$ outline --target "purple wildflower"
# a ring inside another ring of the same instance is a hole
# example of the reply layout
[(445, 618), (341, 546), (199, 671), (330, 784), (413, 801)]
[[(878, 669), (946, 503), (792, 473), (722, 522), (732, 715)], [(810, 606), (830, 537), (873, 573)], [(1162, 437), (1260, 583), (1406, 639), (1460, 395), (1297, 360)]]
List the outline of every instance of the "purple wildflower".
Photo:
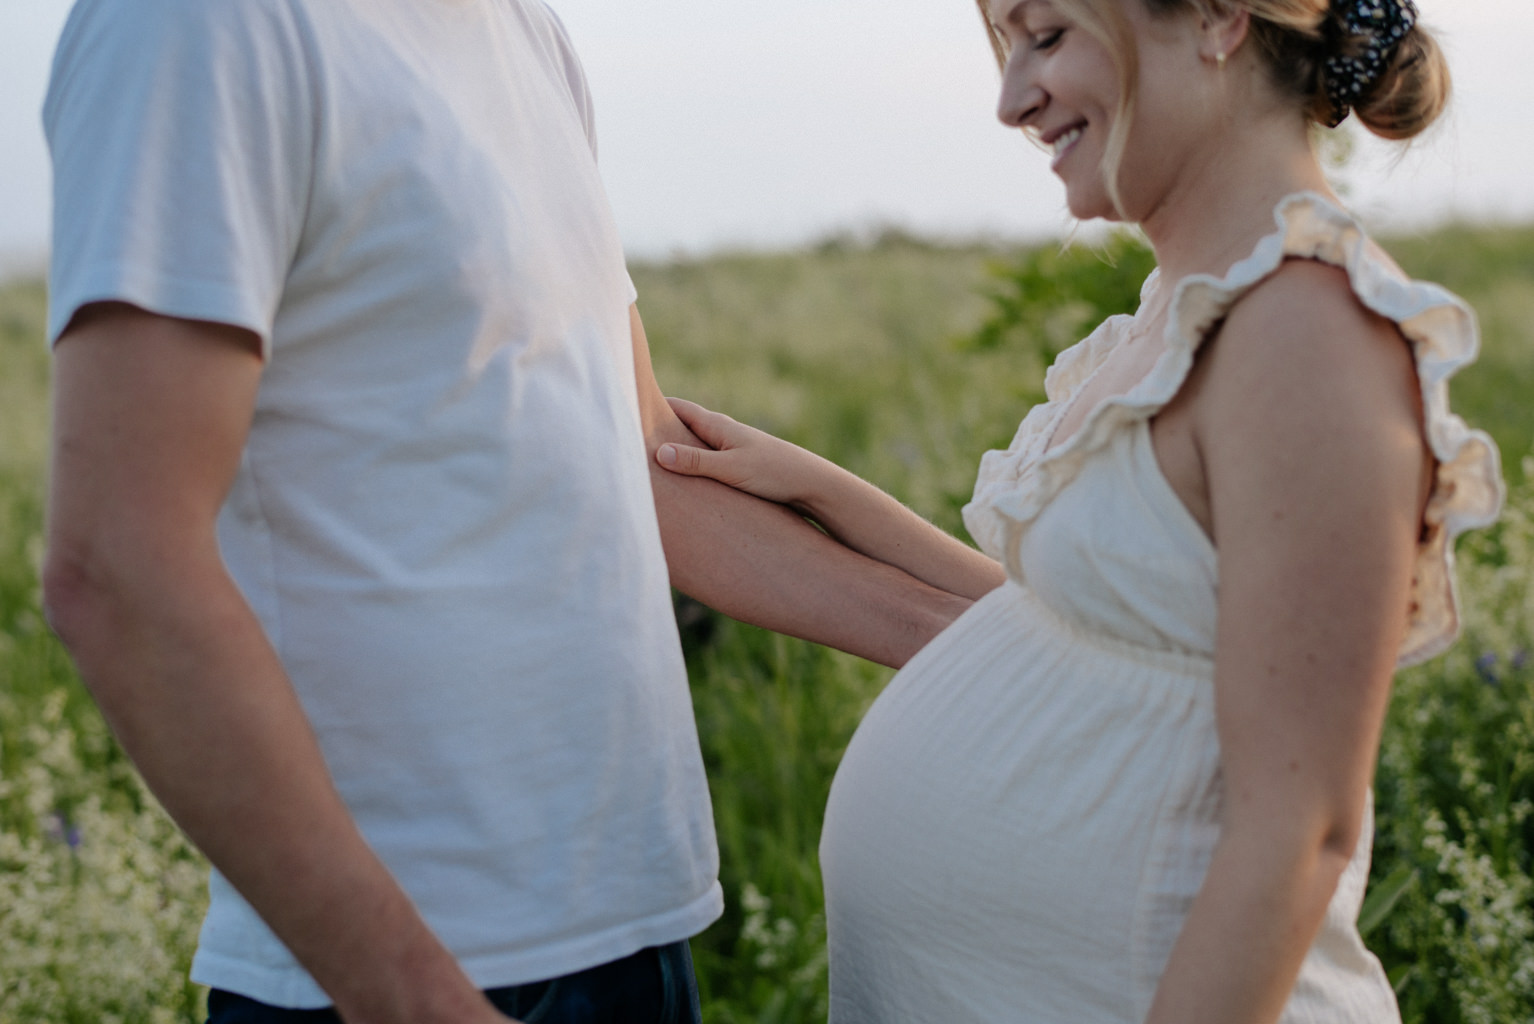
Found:
[(78, 827), (74, 825), (62, 811), (55, 811), (50, 818), (48, 829), (48, 834), (56, 840), (64, 843), (72, 850), (78, 849), (81, 843), (81, 837)]
[(1484, 683), (1494, 686), (1500, 683), (1499, 677), (1495, 670), (1499, 659), (1495, 652), (1488, 651), (1479, 656), (1475, 662), (1476, 671)]

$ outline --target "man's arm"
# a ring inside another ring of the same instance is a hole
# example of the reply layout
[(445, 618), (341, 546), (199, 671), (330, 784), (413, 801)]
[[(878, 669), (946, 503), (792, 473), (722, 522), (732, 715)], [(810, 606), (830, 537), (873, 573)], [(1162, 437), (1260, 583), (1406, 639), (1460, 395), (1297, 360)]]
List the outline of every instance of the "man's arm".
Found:
[(973, 601), (927, 584), (898, 569), (855, 552), (822, 533), (790, 509), (746, 494), (712, 480), (669, 473), (654, 463), (653, 454), (662, 443), (701, 444), (669, 407), (654, 377), (646, 336), (636, 307), (630, 310), (635, 366), (652, 483), (671, 580), (677, 588), (731, 617), (844, 650), (883, 664), (899, 667), (966, 609)]
[(155, 316), (124, 304), (104, 303), (83, 309), (57, 344), (54, 381), (54, 438), (44, 591), (48, 616), (122, 745), (169, 813), (259, 913), (330, 996), (348, 1024), (505, 1021), (475, 989), (360, 834), (333, 785), (306, 717), (260, 625), (227, 574), (216, 543), (215, 520), (239, 464), (262, 371), (257, 338), (238, 328)]

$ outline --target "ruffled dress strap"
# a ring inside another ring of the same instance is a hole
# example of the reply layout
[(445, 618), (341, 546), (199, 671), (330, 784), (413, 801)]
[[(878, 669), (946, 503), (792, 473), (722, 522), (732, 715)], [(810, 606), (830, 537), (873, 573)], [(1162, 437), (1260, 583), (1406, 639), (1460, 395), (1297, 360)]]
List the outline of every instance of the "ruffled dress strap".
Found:
[(964, 522), (979, 546), (1021, 581), (1017, 546), (1023, 533), (1049, 501), (1075, 478), (1084, 462), (1118, 432), (1154, 416), (1175, 397), (1193, 367), (1198, 348), (1242, 296), (1292, 257), (1317, 260), (1346, 270), (1353, 291), (1364, 307), (1395, 322), (1413, 349), (1426, 425), (1426, 438), (1437, 464), (1416, 560), (1407, 631), (1397, 657), (1400, 665), (1414, 663), (1441, 653), (1459, 633), (1459, 618), (1453, 568), (1453, 539), (1466, 530), (1491, 524), (1498, 514), (1505, 494), (1496, 446), (1487, 433), (1471, 429), (1449, 409), (1447, 383), (1452, 374), (1475, 359), (1480, 346), (1474, 314), (1462, 300), (1437, 285), (1407, 279), (1346, 213), (1318, 194), (1303, 191), (1285, 198), (1275, 209), (1276, 230), (1259, 241), (1250, 255), (1231, 266), (1224, 276), (1194, 275), (1179, 281), (1169, 307), (1162, 356), (1131, 391), (1101, 401), (1067, 440), (1044, 452), (1044, 437), (1056, 414), (1111, 350), (1132, 318), (1112, 317), (1087, 339), (1061, 355), (1045, 380), (1048, 403), (1031, 411), (1007, 451), (988, 452), (982, 460), (973, 500), (964, 508)]

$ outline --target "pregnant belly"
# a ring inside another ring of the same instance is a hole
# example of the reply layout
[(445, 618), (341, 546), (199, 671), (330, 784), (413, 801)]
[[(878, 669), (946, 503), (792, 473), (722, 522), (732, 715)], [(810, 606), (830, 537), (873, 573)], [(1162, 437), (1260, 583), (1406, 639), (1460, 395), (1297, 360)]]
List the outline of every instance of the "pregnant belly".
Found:
[(1098, 987), (1109, 1002), (1125, 998), (1145, 903), (1145, 884), (1158, 885), (1155, 859), (1190, 828), (1207, 828), (1218, 759), (1212, 715), (1212, 690), (1199, 665), (1102, 647), (1063, 626), (1022, 589), (1010, 584), (980, 602), (911, 662), (876, 702), (852, 741), (831, 791), (821, 849), (833, 946), (833, 962), (866, 942), (891, 948), (864, 951), (877, 958), (906, 957), (910, 950), (955, 950), (1022, 985), (1069, 978), (1083, 991)]

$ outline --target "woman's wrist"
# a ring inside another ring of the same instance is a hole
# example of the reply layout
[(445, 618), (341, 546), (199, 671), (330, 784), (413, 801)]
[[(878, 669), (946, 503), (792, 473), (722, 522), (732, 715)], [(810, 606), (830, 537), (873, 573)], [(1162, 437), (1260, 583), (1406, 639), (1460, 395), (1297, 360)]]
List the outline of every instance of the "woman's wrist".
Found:
[(873, 485), (821, 456), (814, 455), (799, 478), (798, 494), (787, 503), (799, 513), (824, 527), (834, 534), (838, 533), (835, 525), (844, 520), (857, 518), (855, 511), (860, 493), (887, 497)]

